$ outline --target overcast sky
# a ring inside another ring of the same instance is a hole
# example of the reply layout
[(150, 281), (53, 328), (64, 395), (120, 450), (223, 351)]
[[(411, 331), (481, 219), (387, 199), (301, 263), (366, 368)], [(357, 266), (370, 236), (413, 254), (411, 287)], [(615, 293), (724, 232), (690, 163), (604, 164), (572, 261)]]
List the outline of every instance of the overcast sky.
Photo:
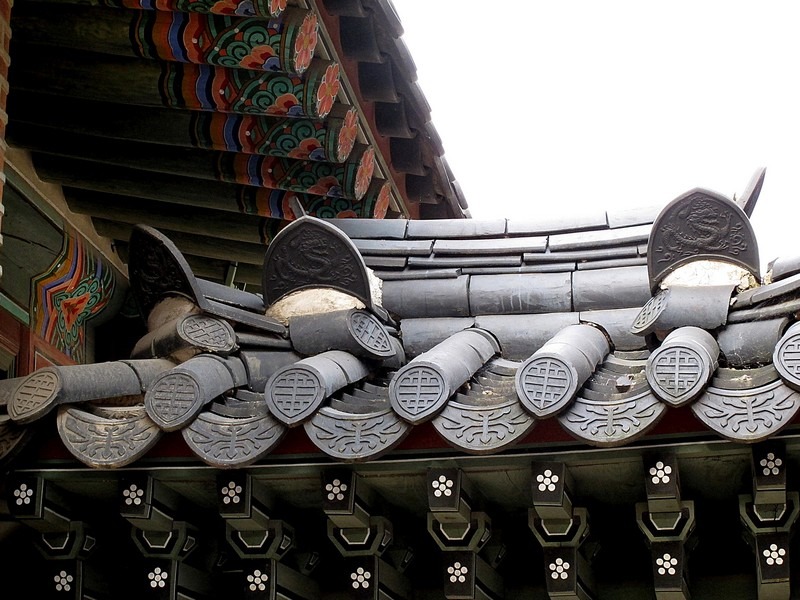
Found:
[(464, 191), (474, 217), (525, 216), (583, 209), (665, 204), (691, 187), (705, 187), (726, 195), (741, 194), (756, 168), (767, 166), (767, 178), (753, 217), (763, 260), (800, 254), (797, 231), (800, 209), (800, 2), (654, 2), (605, 0), (558, 2), (514, 0), (487, 3), (470, 0), (393, 0), (405, 28), (404, 38), (418, 67), (419, 82), (432, 107), (432, 120), (444, 143), (445, 156)]

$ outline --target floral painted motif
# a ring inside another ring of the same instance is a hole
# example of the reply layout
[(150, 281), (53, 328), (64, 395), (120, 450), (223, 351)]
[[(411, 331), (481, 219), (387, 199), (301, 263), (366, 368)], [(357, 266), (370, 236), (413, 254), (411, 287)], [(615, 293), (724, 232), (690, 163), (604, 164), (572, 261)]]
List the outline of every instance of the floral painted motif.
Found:
[(209, 8), (209, 12), (211, 13), (223, 15), (247, 15), (252, 14), (252, 7), (248, 1), (242, 2), (240, 0), (218, 0)]
[(348, 210), (340, 211), (340, 212), (336, 214), (336, 218), (358, 218), (358, 215), (354, 210), (350, 209)]
[(287, 0), (99, 0), (102, 5), (118, 8), (142, 9), (172, 12), (244, 16), (277, 17), (287, 6)]
[(287, 6), (287, 0), (270, 0), (270, 12), (272, 16), (277, 16), (281, 14), (285, 10)]
[(346, 160), (350, 154), (356, 141), (358, 130), (358, 119), (356, 109), (352, 108), (346, 114), (342, 127), (339, 132), (337, 148), (337, 159), (342, 162)]
[(298, 99), (294, 94), (288, 93), (279, 96), (267, 110), (267, 114), (276, 115), (292, 115), (301, 109)]
[(309, 13), (304, 19), (299, 32), (295, 41), (295, 49), (294, 68), (297, 73), (303, 73), (309, 66), (315, 50), (318, 39), (318, 19), (315, 13)]
[(285, 119), (264, 117), (255, 115), (240, 115), (211, 112), (193, 111), (191, 127), (192, 138), (200, 148), (295, 158), (305, 160), (332, 162), (337, 162), (337, 149), (339, 129), (343, 120), (329, 119), (325, 122), (307, 119)]
[[(324, 83), (324, 70), (329, 64), (313, 62), (304, 77), (282, 73), (257, 71), (238, 68), (230, 69), (198, 64), (163, 62), (161, 66), (160, 91), (164, 105), (191, 110), (216, 111), (258, 115), (287, 115), (293, 117), (308, 115), (316, 116), (319, 103), (317, 99), (319, 86), (331, 87)], [(333, 101), (328, 99), (328, 107), (332, 106)], [(332, 140), (335, 152), (335, 136)]]
[[(322, 151), (322, 144), (315, 138), (308, 138), (301, 140), (298, 147), (291, 150), (288, 154), (289, 158), (302, 159), (310, 159), (314, 155)], [(314, 160), (322, 160), (320, 159), (311, 159)]]
[(330, 195), (338, 197), (341, 196), (341, 189), (340, 184), (337, 178), (332, 176), (327, 176), (318, 180), (316, 184), (308, 188), (308, 193), (318, 195)]
[(278, 60), (272, 47), (265, 45), (253, 47), (250, 53), (240, 59), (239, 64), (242, 68), (268, 71), (277, 69)]
[(375, 153), (373, 148), (368, 148), (364, 153), (361, 159), (356, 177), (355, 188), (355, 199), (361, 199), (367, 191), (374, 172), (374, 163)]
[(372, 217), (376, 219), (384, 219), (388, 210), (391, 198), (391, 185), (387, 182), (381, 187)]
[(331, 110), (340, 89), (339, 72), (339, 65), (335, 63), (328, 66), (318, 89), (316, 98), (317, 102), (316, 107), (318, 117), (325, 117)]
[(249, 18), (193, 13), (168, 12), (155, 10), (141, 10), (136, 12), (131, 26), (133, 49), (139, 56), (170, 61), (212, 65), (230, 68), (242, 68), (262, 71), (287, 72), (294, 70), (294, 40), (299, 36), (302, 19), (312, 13), (294, 13), (285, 18), (273, 19)]

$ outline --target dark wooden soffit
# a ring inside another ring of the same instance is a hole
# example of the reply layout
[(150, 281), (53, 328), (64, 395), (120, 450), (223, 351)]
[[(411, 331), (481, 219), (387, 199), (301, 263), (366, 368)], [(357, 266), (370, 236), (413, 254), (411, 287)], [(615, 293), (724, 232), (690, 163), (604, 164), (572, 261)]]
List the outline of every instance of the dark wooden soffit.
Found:
[[(403, 32), (389, 3), (376, 0), (345, 2), (212, 2), (208, 0), (93, 0), (87, 4), (71, 0), (20, 0), (13, 8), (8, 140), (14, 146), (31, 150), (40, 178), (63, 185), (72, 210), (93, 217), (100, 232), (123, 244), (129, 225), (140, 222), (179, 232), (178, 245), (189, 255), (209, 237), (263, 245), (286, 223), (303, 213), (321, 217), (361, 217), (462, 218), (469, 214), (444, 160), (441, 145), (431, 125), (429, 109), (415, 81), (413, 64), (398, 36)], [(237, 262), (241, 257), (215, 252), (215, 260)]]

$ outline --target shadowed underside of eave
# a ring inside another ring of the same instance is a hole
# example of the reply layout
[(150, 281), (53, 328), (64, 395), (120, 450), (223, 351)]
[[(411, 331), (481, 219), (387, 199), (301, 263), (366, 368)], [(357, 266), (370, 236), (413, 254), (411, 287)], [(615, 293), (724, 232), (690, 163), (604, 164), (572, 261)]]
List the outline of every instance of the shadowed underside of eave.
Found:
[[(137, 2), (100, 1), (89, 4), (27, 0), (14, 5), (12, 29), (8, 142), (32, 152), (39, 177), (64, 186), (70, 209), (91, 216), (101, 235), (112, 236), (123, 247), (129, 225), (147, 222), (178, 233), (177, 242), (204, 275), (221, 281), (220, 267), (253, 259), (252, 253), (226, 255), (217, 248), (197, 253), (210, 237), (263, 246), (298, 211), (321, 217), (462, 217), (465, 205), (442, 157), (441, 145), (429, 123), (430, 113), (416, 85), (412, 62), (398, 38), (402, 31), (381, 2), (350, 3), (291, 5), (279, 15), (261, 14), (266, 6), (243, 4), (239, 15), (209, 14), (220, 9), (219, 3), (193, 3), (189, 13), (185, 2), (160, 3), (157, 11)], [(339, 15), (345, 4), (359, 5), (361, 17)]]

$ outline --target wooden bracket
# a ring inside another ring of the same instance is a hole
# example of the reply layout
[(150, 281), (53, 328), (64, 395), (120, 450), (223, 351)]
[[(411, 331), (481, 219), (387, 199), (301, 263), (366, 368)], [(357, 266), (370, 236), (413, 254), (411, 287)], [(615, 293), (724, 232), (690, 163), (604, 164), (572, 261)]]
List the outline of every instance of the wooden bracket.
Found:
[(695, 526), (694, 502), (681, 500), (678, 463), (674, 454), (666, 453), (653, 453), (644, 455), (645, 480), (647, 497), (647, 502), (636, 504), (637, 524), (644, 535), (650, 548), (655, 595), (658, 600), (685, 600), (689, 598), (687, 578), (687, 559), (692, 546), (690, 538)]
[(786, 473), (787, 465), (785, 447), (780, 441), (771, 441), (753, 446), (751, 450), (753, 473), (753, 494), (739, 496), (739, 510), (746, 539), (756, 555), (758, 595), (759, 600), (788, 599), (791, 593), (790, 584), (791, 572), (789, 558), (791, 536), (800, 511), (800, 493), (786, 491)]
[(566, 464), (558, 462), (535, 462), (531, 464), (533, 506), (529, 511), (529, 527), (542, 547), (544, 555), (545, 577), (548, 594), (551, 598), (564, 598), (585, 600), (593, 597), (593, 579), (590, 565), (580, 548), (589, 535), (589, 514), (585, 508), (573, 506), (572, 497), (572, 479)]

